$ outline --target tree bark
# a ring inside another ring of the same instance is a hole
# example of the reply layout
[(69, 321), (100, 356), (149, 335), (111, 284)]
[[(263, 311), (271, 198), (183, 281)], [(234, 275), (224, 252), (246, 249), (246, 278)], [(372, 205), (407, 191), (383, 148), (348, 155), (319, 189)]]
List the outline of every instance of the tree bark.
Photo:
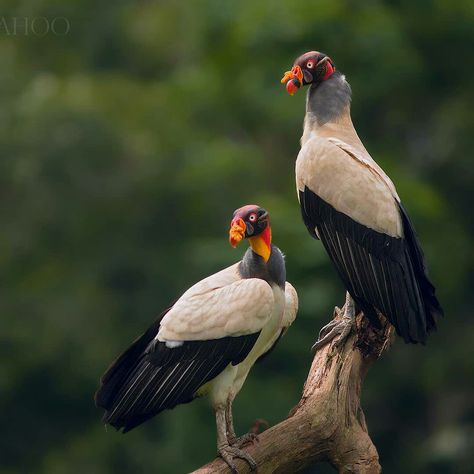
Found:
[[(328, 462), (340, 473), (360, 473), (375, 474), (381, 472), (377, 451), (369, 436), (365, 419), (360, 403), (362, 383), (369, 368), (391, 344), (393, 333), (393, 327), (385, 322), (380, 329), (374, 329), (360, 313), (356, 318), (356, 328), (340, 348), (332, 341), (316, 353), (304, 387), (302, 397), (286, 419), (260, 434), (258, 442), (243, 448), (257, 461), (259, 474), (281, 473), (291, 474), (317, 462)], [(231, 470), (218, 458), (194, 472), (194, 474), (228, 474)], [(251, 473), (249, 466), (243, 461), (235, 459), (240, 474)]]

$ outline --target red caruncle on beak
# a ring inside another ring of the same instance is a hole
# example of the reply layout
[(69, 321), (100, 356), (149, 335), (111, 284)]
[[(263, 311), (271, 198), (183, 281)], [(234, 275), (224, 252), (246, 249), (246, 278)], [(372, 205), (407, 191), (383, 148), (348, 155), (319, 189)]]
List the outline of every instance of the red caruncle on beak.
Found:
[(296, 79), (291, 79), (291, 80), (287, 82), (286, 87), (287, 92), (292, 96), (293, 95), (298, 91), (301, 86), (301, 83)]
[(300, 66), (296, 65), (290, 70), (286, 72), (281, 80), (282, 84), (286, 83), (286, 89), (289, 94), (292, 95), (298, 91), (301, 86), (303, 82), (303, 73)]

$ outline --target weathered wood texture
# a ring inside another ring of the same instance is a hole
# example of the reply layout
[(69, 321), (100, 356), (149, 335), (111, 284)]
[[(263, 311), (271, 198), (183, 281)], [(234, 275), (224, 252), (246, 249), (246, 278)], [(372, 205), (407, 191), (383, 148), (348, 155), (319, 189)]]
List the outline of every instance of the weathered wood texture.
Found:
[[(392, 327), (387, 324), (378, 331), (368, 325), (367, 321), (360, 313), (357, 318), (357, 328), (341, 347), (336, 347), (333, 341), (316, 353), (304, 387), (302, 397), (287, 419), (259, 434), (259, 441), (244, 448), (258, 463), (258, 474), (282, 473), (291, 474), (317, 462), (328, 462), (340, 473), (361, 473), (373, 474), (381, 472), (377, 451), (369, 436), (365, 419), (360, 403), (360, 397), (363, 380), (370, 366), (390, 345), (392, 338)], [(231, 471), (222, 460), (217, 459), (197, 470), (192, 474), (227, 474)], [(235, 460), (240, 474), (246, 474), (251, 472), (245, 461)]]

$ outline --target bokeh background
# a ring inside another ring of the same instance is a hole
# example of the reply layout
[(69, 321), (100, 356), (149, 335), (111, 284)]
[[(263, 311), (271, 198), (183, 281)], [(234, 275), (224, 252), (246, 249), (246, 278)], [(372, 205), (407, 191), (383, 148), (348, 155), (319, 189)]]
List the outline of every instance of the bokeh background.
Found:
[[(298, 54), (313, 48), (330, 54), (353, 87), (353, 120), (367, 148), (393, 179), (420, 236), (446, 315), (426, 347), (405, 346), (400, 340), (369, 372), (363, 392), (363, 406), (385, 473), (473, 473), (474, 426), (473, 277), (474, 89), (474, 3), (470, 0), (365, 1), (333, 0), (275, 2), (270, 0), (229, 2), (197, 0), (192, 2), (27, 0), (0, 2), (0, 265), (2, 277), (0, 305), (0, 473), (58, 474), (186, 473), (210, 460), (215, 454), (214, 416), (205, 399), (165, 413), (125, 436), (103, 427), (92, 399), (99, 378), (112, 359), (149, 325), (158, 312), (194, 282), (239, 259), (245, 248), (231, 249), (227, 242), (228, 223), (235, 208), (256, 201), (270, 210), (275, 241), (287, 254), (288, 278), (299, 290), (301, 309), (297, 321), (273, 354), (255, 369), (234, 404), (237, 427), (242, 433), (259, 417), (273, 424), (284, 418), (297, 401), (311, 361), (310, 347), (322, 325), (329, 320), (334, 304), (343, 304), (344, 291), (321, 246), (309, 237), (301, 221), (294, 186), (294, 164), (302, 128), (305, 93), (290, 98), (278, 81)], [(13, 18), (66, 18), (71, 26), (67, 34), (36, 34), (20, 26), (12, 32)], [(332, 467), (316, 466), (304, 472), (332, 472)]]

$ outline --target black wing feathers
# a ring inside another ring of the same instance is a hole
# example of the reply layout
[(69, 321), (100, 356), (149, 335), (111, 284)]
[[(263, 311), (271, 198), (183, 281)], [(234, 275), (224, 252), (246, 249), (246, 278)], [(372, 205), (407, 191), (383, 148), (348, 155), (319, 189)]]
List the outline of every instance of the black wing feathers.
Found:
[(196, 392), (206, 383), (214, 378), (231, 363), (235, 365), (243, 361), (251, 350), (260, 333), (205, 341), (185, 341), (180, 347), (168, 348), (165, 343), (154, 340), (165, 312), (160, 317), (141, 338), (134, 342), (131, 347), (120, 356), (102, 378), (100, 387), (95, 396), (96, 405), (107, 410), (102, 420), (118, 429), (123, 428), (123, 432), (128, 431), (165, 409), (173, 408), (179, 404), (189, 402), (197, 396)]
[(303, 218), (311, 234), (315, 236), (315, 229), (350, 294), (364, 313), (374, 324), (379, 325), (377, 310), (386, 316), (406, 342), (425, 342), (428, 333), (436, 328), (435, 317), (443, 313), (434, 293), (434, 288), (427, 276), (422, 252), (406, 213), (400, 205), (404, 229), (404, 238), (396, 238), (373, 230), (356, 222), (346, 215), (338, 211), (306, 187), (304, 191), (300, 191), (300, 201)]
[(413, 265), (414, 271), (421, 289), (423, 296), (423, 300), (427, 313), (432, 317), (427, 320), (428, 328), (428, 332), (436, 329), (436, 317), (442, 317), (444, 313), (440, 304), (435, 295), (435, 287), (428, 278), (423, 253), (415, 232), (407, 213), (401, 204), (399, 204), (400, 211), (402, 218), (405, 234), (405, 238), (408, 243), (408, 247)]
[(123, 381), (135, 368), (136, 362), (147, 347), (153, 340), (158, 332), (161, 321), (171, 308), (171, 306), (162, 312), (150, 328), (141, 336), (134, 341), (130, 347), (115, 360), (100, 379), (100, 387), (94, 397), (96, 406), (108, 409), (111, 404), (116, 393)]

